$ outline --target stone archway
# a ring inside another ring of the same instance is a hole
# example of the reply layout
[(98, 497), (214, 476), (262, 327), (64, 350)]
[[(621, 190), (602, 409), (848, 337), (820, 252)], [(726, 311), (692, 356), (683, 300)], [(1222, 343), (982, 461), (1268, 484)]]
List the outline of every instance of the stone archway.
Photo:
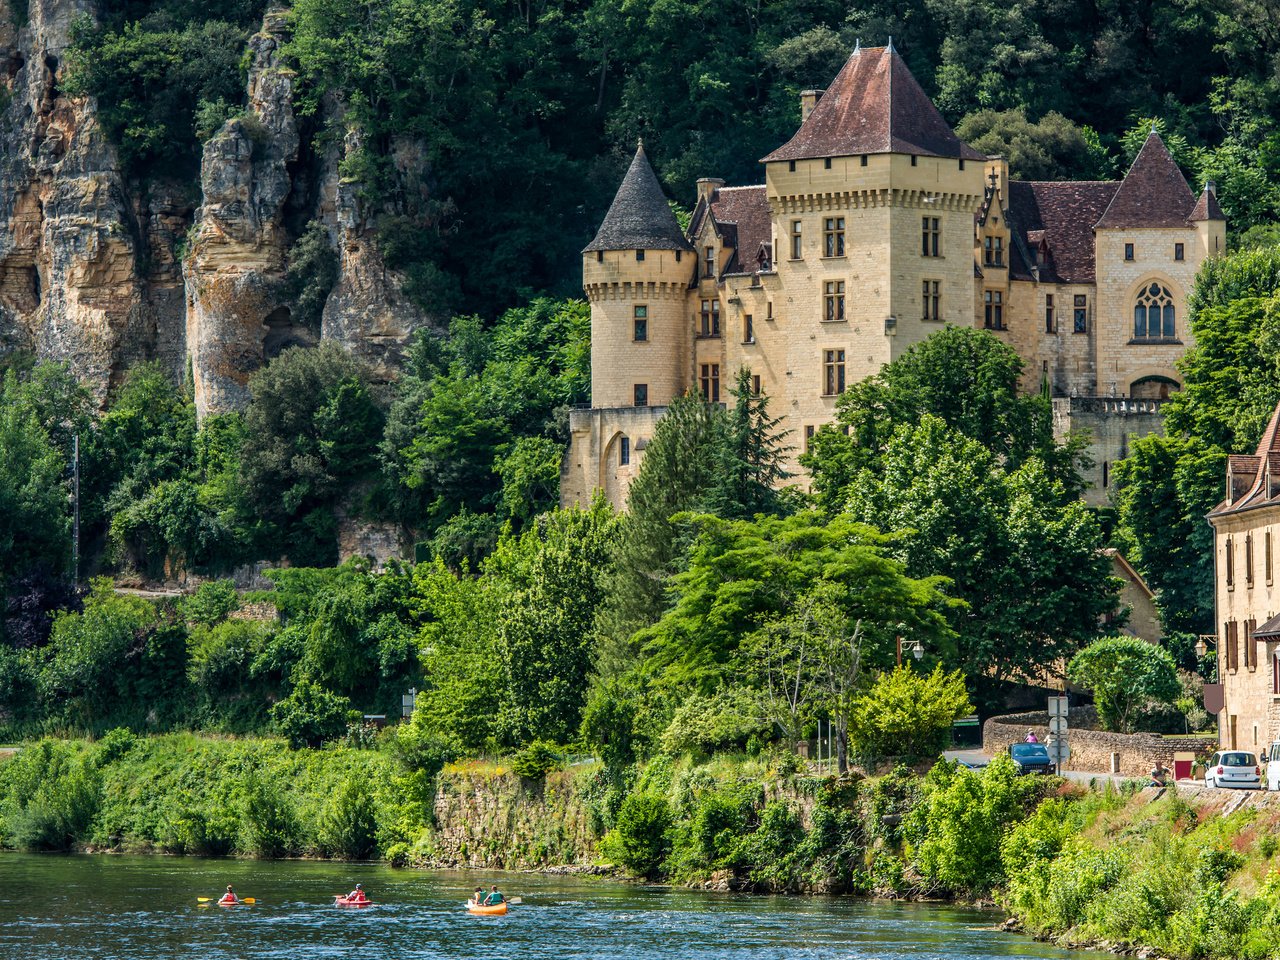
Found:
[(1134, 399), (1167, 399), (1181, 389), (1181, 385), (1175, 380), (1166, 376), (1152, 375), (1135, 380), (1130, 387), (1130, 397)]

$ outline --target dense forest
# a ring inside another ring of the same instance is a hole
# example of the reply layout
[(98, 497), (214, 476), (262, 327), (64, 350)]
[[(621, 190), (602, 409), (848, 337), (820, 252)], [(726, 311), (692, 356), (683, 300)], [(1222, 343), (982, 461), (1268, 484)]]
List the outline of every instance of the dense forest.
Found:
[[(1101, 547), (1121, 544), (1158, 592), (1179, 666), (1194, 669), (1193, 636), (1212, 620), (1211, 557), (1203, 514), (1218, 498), (1222, 457), (1251, 447), (1280, 392), (1275, 362), (1280, 253), (1268, 246), (1276, 218), (1278, 41), (1265, 7), (1152, 4), (1131, 9), (1038, 4), (1007, 9), (972, 0), (855, 9), (828, 3), (424, 3), (417, 0), (296, 0), (288, 51), (314, 143), (355, 138), (343, 170), (376, 210), (384, 257), (407, 278), (409, 294), (453, 322), (417, 336), (400, 379), (387, 385), (336, 344), (285, 351), (252, 377), (245, 411), (196, 419), (189, 385), (138, 363), (100, 409), (67, 368), (9, 355), (0, 389), (0, 720), (10, 736), (111, 729), (276, 732), (298, 747), (359, 738), (360, 713), (394, 713), (407, 689), (418, 690), (413, 750), (435, 758), (584, 746), (602, 758), (614, 816), (642, 761), (665, 754), (771, 750), (833, 728), (840, 769), (893, 752), (929, 755), (958, 714), (992, 708), (1049, 660), (1064, 662), (1111, 631), (1117, 592)], [(777, 422), (742, 371), (729, 410), (691, 395), (674, 402), (647, 450), (625, 516), (600, 503), (556, 507), (569, 408), (589, 400), (589, 309), (577, 299), (579, 256), (640, 133), (674, 199), (688, 198), (696, 176), (758, 181), (758, 158), (793, 132), (800, 89), (827, 82), (855, 44), (889, 37), (962, 134), (1031, 177), (1117, 176), (1154, 120), (1190, 176), (1216, 178), (1239, 250), (1204, 269), (1189, 304), (1198, 345), (1183, 362), (1187, 389), (1169, 404), (1169, 436), (1145, 438), (1119, 467), (1116, 516), (1099, 516), (1080, 502), (1081, 442), (1055, 440), (1047, 398), (1019, 395), (1020, 358), (988, 333), (949, 327), (841, 397), (837, 429), (819, 432), (804, 463), (815, 479), (811, 496), (787, 486)], [(76, 26), (69, 89), (97, 97), (101, 119), (136, 182), (196, 176), (201, 140), (243, 108), (242, 50), (263, 9), (253, 0), (209, 8), (192, 0), (135, 0)], [(378, 571), (358, 560), (339, 566), (338, 527), (353, 519), (396, 527), (415, 543), (413, 561)], [(102, 574), (156, 580), (192, 573), (208, 582), (177, 600), (121, 595)], [(274, 590), (242, 593), (226, 577), (250, 561), (267, 561)], [(1145, 722), (1183, 730), (1189, 721), (1168, 685)], [(78, 441), (80, 558), (72, 561), (71, 469)], [(1195, 679), (1184, 672), (1182, 701), (1194, 703)], [(921, 663), (895, 670), (903, 644)]]
[[(1037, 2), (1012, 8), (984, 0), (916, 0), (849, 5), (826, 0), (635, 2), (608, 0), (496, 3), (489, 0), (296, 0), (289, 9), (294, 31), (287, 53), (299, 76), (301, 108), (311, 118), (304, 132), (318, 147), (354, 135), (361, 148), (346, 159), (343, 174), (359, 183), (379, 217), (378, 233), (388, 263), (406, 274), (409, 293), (435, 315), (478, 314), (489, 320), (537, 293), (572, 295), (580, 285), (578, 253), (591, 238), (639, 136), (674, 200), (689, 205), (697, 177), (717, 176), (734, 185), (761, 181), (758, 159), (787, 139), (799, 123), (798, 91), (830, 82), (859, 39), (865, 46), (893, 41), (950, 123), (979, 149), (1010, 156), (1015, 176), (1032, 179), (1113, 177), (1122, 174), (1154, 120), (1193, 183), (1213, 178), (1234, 234), (1276, 223), (1280, 166), (1280, 41), (1273, 28), (1274, 10), (1251, 0), (1073, 4)], [(237, 0), (214, 7), (191, 0), (132, 0), (112, 5), (100, 24), (81, 20), (70, 56), (70, 90), (92, 94), (130, 174), (137, 179), (197, 176), (201, 142), (243, 109), (243, 48), (266, 6), (263, 0)]]

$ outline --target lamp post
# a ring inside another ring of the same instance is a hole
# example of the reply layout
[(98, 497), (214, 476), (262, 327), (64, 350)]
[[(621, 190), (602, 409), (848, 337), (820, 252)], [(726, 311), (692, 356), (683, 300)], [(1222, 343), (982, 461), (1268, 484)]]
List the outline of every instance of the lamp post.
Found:
[(900, 635), (896, 637), (896, 663), (899, 668), (902, 664), (902, 657), (904, 649), (908, 650), (917, 662), (921, 661), (924, 655), (924, 651), (922, 643), (918, 639), (905, 642)]

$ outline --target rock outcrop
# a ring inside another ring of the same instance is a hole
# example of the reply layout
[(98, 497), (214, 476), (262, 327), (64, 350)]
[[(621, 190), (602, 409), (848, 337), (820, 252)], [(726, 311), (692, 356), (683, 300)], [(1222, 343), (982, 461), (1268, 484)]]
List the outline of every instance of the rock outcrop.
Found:
[[(369, 361), (379, 379), (394, 379), (407, 342), (429, 320), (403, 293), (403, 279), (386, 267), (376, 237), (377, 210), (368, 210), (359, 186), (338, 174), (342, 154), (360, 145), (354, 131), (319, 157), (312, 152), (312, 134), (294, 112), (296, 77), (282, 57), (289, 29), (285, 12), (273, 8), (250, 41), (247, 108), (203, 145), (199, 205), (191, 203), (188, 184), (152, 180), (144, 185), (125, 179), (117, 152), (99, 124), (93, 98), (67, 96), (60, 88), (72, 23), (81, 16), (97, 17), (107, 0), (30, 0), (26, 23), (17, 27), (11, 0), (0, 0), (0, 80), (9, 99), (0, 114), (0, 355), (18, 349), (68, 363), (104, 402), (111, 387), (139, 360), (158, 359), (177, 381), (190, 373), (199, 415), (237, 409), (247, 403), (249, 375), (285, 348), (333, 338)], [(297, 292), (285, 284), (289, 251), (306, 225), (319, 221), (335, 251), (339, 276), (312, 327), (295, 318)], [(395, 149), (396, 166), (409, 185), (420, 184), (422, 147), (407, 140)], [(340, 120), (341, 105), (330, 100), (328, 114)]]
[(186, 263), (187, 337), (197, 409), (201, 415), (240, 408), (248, 401), (247, 378), (262, 365), (268, 355), (296, 342), (309, 342), (306, 331), (295, 326), (283, 287), (288, 241), (284, 220), (286, 204), (294, 184), (290, 167), (298, 160), (299, 132), (293, 104), (294, 74), (280, 63), (280, 48), (288, 33), (283, 12), (268, 13), (262, 30), (250, 40), (249, 107), (244, 116), (229, 120), (205, 145), (201, 169), (203, 202), (197, 213), (191, 252)]

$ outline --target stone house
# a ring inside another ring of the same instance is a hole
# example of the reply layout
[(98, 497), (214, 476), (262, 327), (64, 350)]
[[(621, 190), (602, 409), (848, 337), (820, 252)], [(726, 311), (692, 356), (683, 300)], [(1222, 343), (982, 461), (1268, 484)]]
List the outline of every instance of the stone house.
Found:
[[(1128, 438), (1160, 428), (1159, 402), (1180, 385), (1174, 364), (1190, 343), (1185, 300), (1201, 262), (1225, 250), (1225, 221), (1209, 183), (1196, 198), (1158, 135), (1152, 131), (1123, 181), (1050, 183), (1011, 181), (1005, 159), (984, 156), (956, 136), (892, 46), (856, 49), (828, 89), (801, 94), (801, 125), (791, 140), (763, 158), (764, 184), (732, 187), (713, 177), (700, 180), (689, 230), (680, 229), (641, 145), (594, 240), (584, 249), (584, 287), (592, 311), (592, 407), (571, 414), (571, 446), (562, 468), (562, 502), (586, 502), (597, 489), (620, 507), (654, 427), (671, 398), (697, 388), (712, 402), (726, 402), (739, 370), (746, 367), (789, 437), (787, 470), (804, 479), (798, 460), (814, 433), (832, 422), (839, 394), (948, 324), (985, 327), (1015, 348), (1025, 361), (1024, 389), (1048, 389), (1063, 401), (1054, 411), (1059, 429), (1090, 428), (1098, 467), (1091, 500), (1105, 503), (1110, 462), (1126, 454)], [(1135, 404), (1089, 404), (1098, 398)]]
[(1219, 715), (1219, 734), (1222, 747), (1259, 751), (1280, 736), (1280, 586), (1276, 582), (1276, 550), (1280, 542), (1280, 409), (1278, 405), (1253, 455), (1232, 455), (1228, 458), (1225, 499), (1208, 516), (1214, 531), (1216, 638), (1217, 664), (1224, 705)]

